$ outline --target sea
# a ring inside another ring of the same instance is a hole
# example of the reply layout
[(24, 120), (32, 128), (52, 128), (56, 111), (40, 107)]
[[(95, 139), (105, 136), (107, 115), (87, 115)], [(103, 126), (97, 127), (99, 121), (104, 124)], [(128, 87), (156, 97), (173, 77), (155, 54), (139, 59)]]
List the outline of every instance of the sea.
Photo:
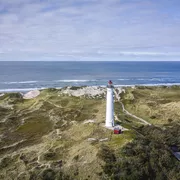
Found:
[(0, 61), (0, 92), (21, 92), (28, 91), (36, 89), (53, 88), (59, 88), (69, 86), (103, 86), (103, 87), (107, 85), (108, 80), (112, 80), (115, 86), (131, 86), (138, 85), (153, 86), (164, 85), (168, 86), (175, 85), (180, 85), (180, 62), (175, 61), (155, 62), (151, 61), (127, 62), (123, 61), (119, 62), (107, 61), (93, 62), (95, 61), (87, 62), (76, 61), (72, 62), (68, 61), (64, 62), (60, 61), (52, 62), (48, 61), (44, 62), (30, 61)]

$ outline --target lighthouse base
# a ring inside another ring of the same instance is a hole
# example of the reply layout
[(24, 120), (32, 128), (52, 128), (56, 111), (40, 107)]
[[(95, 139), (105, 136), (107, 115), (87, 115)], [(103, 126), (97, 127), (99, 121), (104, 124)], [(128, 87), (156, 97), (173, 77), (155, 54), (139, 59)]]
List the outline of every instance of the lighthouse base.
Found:
[(112, 122), (107, 122), (107, 119), (106, 122), (105, 126), (108, 128), (113, 128), (114, 127), (114, 123), (111, 121)]

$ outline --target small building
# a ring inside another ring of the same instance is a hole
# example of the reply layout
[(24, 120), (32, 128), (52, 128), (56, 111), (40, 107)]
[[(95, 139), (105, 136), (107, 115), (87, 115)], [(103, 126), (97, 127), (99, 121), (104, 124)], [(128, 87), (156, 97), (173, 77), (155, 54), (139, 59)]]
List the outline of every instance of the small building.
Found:
[(121, 129), (117, 128), (114, 128), (114, 134), (121, 134), (122, 133)]

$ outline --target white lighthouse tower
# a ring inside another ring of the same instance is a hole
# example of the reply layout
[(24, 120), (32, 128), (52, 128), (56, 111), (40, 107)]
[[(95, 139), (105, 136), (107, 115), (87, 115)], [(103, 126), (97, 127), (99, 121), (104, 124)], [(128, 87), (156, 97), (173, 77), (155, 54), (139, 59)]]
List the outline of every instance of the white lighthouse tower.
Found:
[(111, 80), (108, 82), (107, 88), (107, 92), (106, 105), (106, 121), (105, 126), (110, 128), (114, 126), (114, 104), (113, 95), (113, 91), (114, 87)]

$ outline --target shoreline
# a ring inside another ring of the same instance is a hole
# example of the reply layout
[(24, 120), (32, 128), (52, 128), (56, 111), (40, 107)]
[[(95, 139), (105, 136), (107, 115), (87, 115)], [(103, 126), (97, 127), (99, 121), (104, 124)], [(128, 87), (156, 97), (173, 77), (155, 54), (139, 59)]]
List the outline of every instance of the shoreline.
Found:
[[(49, 87), (33, 88), (22, 88), (6, 89), (0, 89), (0, 94), (9, 93), (25, 93), (31, 91), (40, 90), (38, 91), (49, 89), (71, 89), (72, 87), (72, 90), (77, 90), (81, 89), (85, 87), (88, 88), (86, 87), (97, 88), (106, 88), (106, 85), (86, 86), (87, 85), (83, 86), (85, 85), (79, 86), (73, 86), (75, 85), (71, 86), (57, 87)], [(180, 83), (166, 83), (162, 84), (144, 84), (128, 85), (114, 85), (115, 88), (120, 88), (133, 87), (131, 88), (140, 87), (144, 87), (142, 88), (149, 87), (171, 87), (176, 86), (180, 87)]]

